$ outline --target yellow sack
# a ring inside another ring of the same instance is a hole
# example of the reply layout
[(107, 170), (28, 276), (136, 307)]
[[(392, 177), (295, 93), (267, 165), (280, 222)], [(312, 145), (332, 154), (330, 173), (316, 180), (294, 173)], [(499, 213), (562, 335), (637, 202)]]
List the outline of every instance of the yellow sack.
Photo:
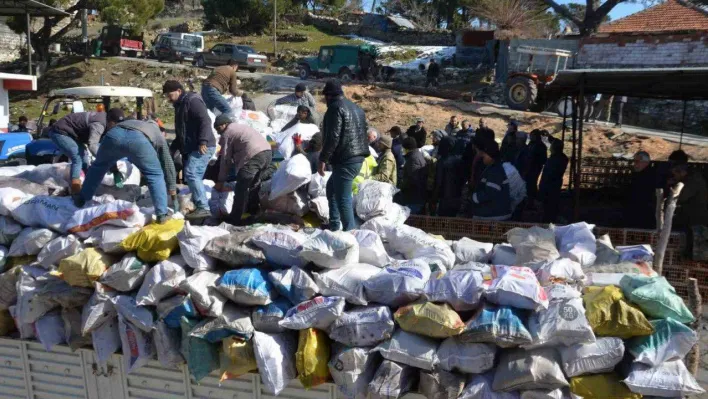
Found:
[(395, 313), (395, 320), (403, 330), (425, 336), (436, 338), (446, 338), (461, 334), (464, 329), (465, 325), (459, 316), (449, 304), (437, 304), (430, 302), (416, 303), (399, 308)]
[(308, 212), (302, 219), (304, 223), (304, 227), (312, 227), (319, 228), (322, 224), (322, 222), (318, 216), (313, 212)]
[(586, 399), (638, 399), (643, 398), (641, 394), (631, 392), (627, 386), (620, 381), (616, 374), (612, 373), (603, 374), (589, 375), (570, 378), (570, 391), (574, 394)]
[(620, 288), (615, 286), (597, 287), (591, 286), (585, 288), (583, 299), (586, 310), (586, 316), (596, 336), (608, 336), (626, 339), (636, 336), (651, 335), (655, 330), (645, 316), (639, 309), (627, 303)]
[(8, 310), (2, 310), (0, 313), (0, 336), (6, 336), (16, 330), (15, 322)]
[(127, 252), (137, 252), (138, 258), (145, 262), (160, 262), (168, 259), (173, 251), (178, 247), (178, 243), (177, 234), (184, 228), (184, 220), (171, 219), (163, 224), (154, 223), (147, 226), (125, 238), (121, 244), (122, 249)]
[(88, 248), (75, 255), (65, 258), (60, 261), (58, 270), (50, 273), (64, 280), (72, 286), (81, 287), (93, 288), (95, 283), (114, 262), (113, 258), (94, 248)]
[(249, 372), (257, 370), (257, 367), (252, 340), (246, 341), (235, 336), (225, 338), (222, 342), (222, 351), (220, 355), (221, 381), (229, 379), (234, 379)]
[(299, 380), (306, 389), (312, 388), (325, 383), (330, 379), (330, 374), (328, 366), (328, 362), (330, 357), (330, 341), (325, 332), (312, 328), (299, 331), (299, 337), (298, 348), (296, 354), (296, 367)]

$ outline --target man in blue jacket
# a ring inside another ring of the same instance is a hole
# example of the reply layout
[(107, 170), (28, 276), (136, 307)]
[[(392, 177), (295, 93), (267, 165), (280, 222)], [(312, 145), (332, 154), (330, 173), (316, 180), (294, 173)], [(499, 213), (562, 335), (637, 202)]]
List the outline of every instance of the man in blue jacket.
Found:
[(471, 199), (471, 205), (469, 208), (473, 213), (473, 219), (502, 221), (510, 218), (512, 213), (509, 183), (501, 160), (501, 156), (498, 144), (494, 141), (485, 140), (481, 140), (476, 143), (479, 152), (481, 156), (484, 167), (479, 184), (477, 184)]
[(175, 107), (175, 124), (176, 138), (172, 143), (171, 148), (172, 152), (179, 151), (184, 161), (183, 178), (191, 191), (196, 210), (187, 216), (191, 219), (202, 219), (210, 216), (203, 180), (209, 162), (215, 152), (216, 146), (216, 140), (212, 130), (212, 123), (203, 100), (198, 94), (191, 92), (185, 92), (181, 84), (174, 80), (168, 80), (163, 86), (163, 93), (168, 100)]

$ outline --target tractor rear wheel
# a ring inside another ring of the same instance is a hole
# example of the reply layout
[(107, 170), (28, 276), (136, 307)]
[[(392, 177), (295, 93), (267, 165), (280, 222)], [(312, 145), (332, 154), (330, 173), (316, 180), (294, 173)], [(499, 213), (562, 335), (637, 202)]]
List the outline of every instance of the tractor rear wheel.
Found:
[(534, 107), (538, 94), (538, 88), (533, 79), (523, 76), (517, 76), (507, 81), (505, 89), (505, 96), (506, 102), (510, 109), (522, 111), (526, 111)]

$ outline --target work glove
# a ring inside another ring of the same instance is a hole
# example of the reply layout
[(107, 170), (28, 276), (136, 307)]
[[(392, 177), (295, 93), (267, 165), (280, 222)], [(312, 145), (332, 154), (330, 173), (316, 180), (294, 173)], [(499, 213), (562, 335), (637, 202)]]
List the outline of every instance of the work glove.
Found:
[(294, 135), (293, 136), (293, 141), (295, 145), (296, 146), (300, 146), (302, 143), (302, 138), (300, 134), (296, 134)]

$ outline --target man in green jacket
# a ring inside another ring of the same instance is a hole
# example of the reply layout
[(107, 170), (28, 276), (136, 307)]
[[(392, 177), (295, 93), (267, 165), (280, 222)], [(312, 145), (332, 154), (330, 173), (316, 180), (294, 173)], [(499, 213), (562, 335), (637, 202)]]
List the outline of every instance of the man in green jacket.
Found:
[(377, 143), (381, 154), (378, 160), (378, 166), (376, 172), (372, 177), (373, 180), (389, 183), (395, 186), (397, 185), (397, 165), (395, 157), (391, 149), (392, 147), (392, 138), (389, 136), (380, 136)]

